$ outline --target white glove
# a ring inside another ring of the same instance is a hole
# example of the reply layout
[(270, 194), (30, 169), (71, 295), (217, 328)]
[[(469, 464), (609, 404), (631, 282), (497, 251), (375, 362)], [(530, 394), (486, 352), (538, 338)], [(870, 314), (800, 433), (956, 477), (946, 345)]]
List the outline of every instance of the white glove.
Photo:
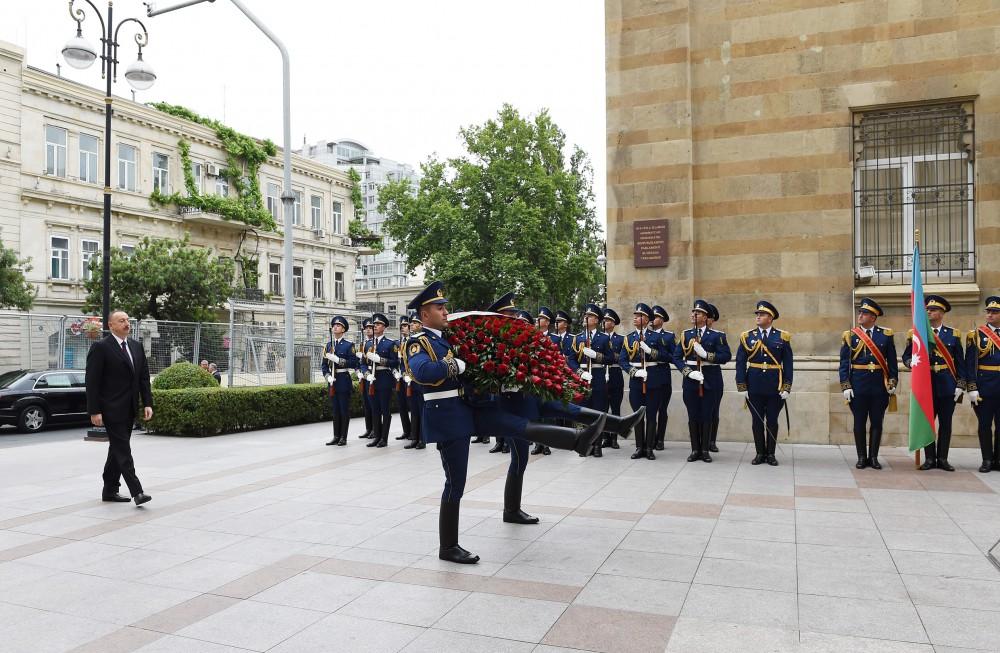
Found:
[(647, 370), (643, 369), (639, 369), (633, 373), (633, 377), (643, 380), (647, 379), (648, 374)]
[(979, 403), (980, 399), (980, 395), (978, 390), (968, 391), (969, 400), (970, 398), (970, 403), (974, 404)]
[(591, 359), (595, 359), (597, 356), (597, 352), (590, 347), (586, 347), (581, 351), (587, 358)]
[(333, 376), (328, 374), (325, 378), (328, 384), (332, 385), (333, 383)]
[(401, 373), (397, 370), (393, 370), (393, 375), (394, 377), (397, 381), (401, 379)]
[(336, 364), (340, 364), (344, 361), (343, 360), (342, 358), (334, 354), (330, 360)]
[(455, 359), (458, 369), (458, 374), (461, 375), (466, 371), (467, 365), (465, 361), (456, 357)]
[(854, 396), (854, 394), (853, 389), (849, 388), (844, 390), (843, 391), (843, 395), (845, 399), (845, 400), (849, 402), (853, 400)]
[(703, 384), (705, 378), (703, 373), (696, 370), (688, 373), (688, 378)]
[(588, 383), (592, 381), (593, 377), (591, 373), (589, 372), (584, 371), (580, 373), (580, 378), (584, 381)]
[(359, 369), (357, 370), (356, 371), (356, 375), (359, 381), (361, 381), (365, 379), (365, 375), (363, 371)]
[(642, 350), (645, 354), (650, 354), (652, 351), (651, 347), (643, 341), (639, 341), (641, 342), (639, 344)]
[(962, 389), (957, 387), (955, 390), (954, 397), (954, 401), (957, 403), (964, 393)]
[(779, 397), (783, 400), (787, 400), (790, 394), (788, 391), (783, 391), (779, 393)]
[(331, 361), (335, 363), (339, 362), (339, 360), (337, 356), (333, 353), (329, 352), (324, 354), (324, 358)]
[(887, 388), (887, 391), (890, 396), (895, 395), (896, 393), (896, 388), (895, 386), (893, 387)]
[(704, 348), (698, 341), (693, 344), (693, 350), (697, 353), (700, 358), (707, 358), (707, 352)]
[(375, 381), (375, 376), (373, 373), (369, 373), (365, 378), (370, 383)]
[(373, 363), (377, 364), (381, 362), (381, 357), (374, 352), (370, 352), (366, 354), (366, 359)]
[(412, 384), (412, 378), (409, 374), (405, 374), (404, 376), (403, 374), (403, 379), (407, 385)]

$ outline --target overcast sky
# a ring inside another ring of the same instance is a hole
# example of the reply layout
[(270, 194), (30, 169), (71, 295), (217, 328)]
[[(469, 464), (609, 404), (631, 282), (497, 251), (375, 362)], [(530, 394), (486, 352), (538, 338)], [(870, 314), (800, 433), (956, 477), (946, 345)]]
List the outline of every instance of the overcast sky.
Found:
[[(527, 114), (547, 107), (569, 141), (587, 151), (594, 167), (598, 219), (604, 222), (605, 134), (604, 17), (602, 0), (355, 0), (243, 0), (287, 45), (292, 62), (292, 148), (323, 139), (355, 138), (382, 156), (416, 165), (432, 153), (448, 156), (459, 154), (458, 128), (492, 117), (505, 101)], [(133, 16), (144, 20), (151, 36), (143, 58), (154, 67), (159, 78), (152, 89), (137, 94), (137, 100), (179, 103), (257, 137), (269, 137), (281, 146), (281, 72), (279, 51), (227, 0), (205, 3), (147, 20), (140, 0), (115, 0), (115, 19)], [(26, 48), (28, 64), (54, 72), (64, 42), (75, 33), (65, 0), (3, 0), (0, 38)], [(120, 35), (118, 94), (128, 96), (130, 89), (121, 74), (135, 58), (135, 45), (125, 27)], [(62, 65), (64, 76), (92, 85), (100, 85), (99, 65), (81, 72)], [(88, 6), (83, 35), (97, 45), (99, 25)], [(158, 8), (173, 4), (178, 0), (157, 0)], [(106, 8), (106, 2), (95, 0), (97, 7)]]

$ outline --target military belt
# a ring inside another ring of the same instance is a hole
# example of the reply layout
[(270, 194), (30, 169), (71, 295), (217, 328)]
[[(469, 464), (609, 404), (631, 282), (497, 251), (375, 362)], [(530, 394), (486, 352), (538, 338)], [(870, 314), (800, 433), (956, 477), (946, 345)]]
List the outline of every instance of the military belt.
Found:
[[(660, 362), (652, 361), (648, 361), (643, 365), (647, 368), (656, 366), (660, 364)], [(642, 367), (642, 365), (633, 365), (633, 367)]]
[(867, 364), (852, 364), (851, 369), (868, 371), (873, 372), (877, 371), (881, 373), (882, 369), (876, 362), (872, 362)]
[(945, 364), (936, 364), (932, 366), (932, 370), (935, 372), (945, 371), (949, 371), (950, 373), (950, 368)]
[(450, 398), (459, 397), (463, 395), (463, 391), (460, 387), (459, 389), (431, 392), (427, 392), (423, 393), (423, 400), (432, 400)]
[(773, 363), (769, 363), (765, 362), (761, 363), (756, 363), (752, 362), (747, 365), (752, 368), (759, 369), (767, 371), (768, 370), (778, 371), (781, 368)]
[(346, 374), (351, 372), (351, 370), (346, 368), (338, 368), (340, 369), (335, 369), (335, 374)]
[(699, 366), (703, 367), (714, 366), (718, 366), (718, 363), (712, 363), (704, 361), (699, 362), (698, 360), (686, 360), (685, 363), (690, 366), (695, 367)]
[(596, 363), (589, 365), (590, 369), (602, 369), (606, 366), (603, 364), (597, 364)]
[(390, 371), (394, 369), (394, 368), (387, 366), (376, 365), (374, 369), (376, 371)]
[(620, 368), (620, 364), (609, 364), (605, 367), (610, 368)]
[(978, 371), (1000, 372), (1000, 365), (978, 365)]

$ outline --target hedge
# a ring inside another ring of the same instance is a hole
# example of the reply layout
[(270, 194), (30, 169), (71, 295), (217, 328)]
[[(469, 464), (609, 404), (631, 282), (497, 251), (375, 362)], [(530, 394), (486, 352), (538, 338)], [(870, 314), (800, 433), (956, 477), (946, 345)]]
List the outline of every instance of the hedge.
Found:
[[(305, 384), (254, 387), (210, 388), (190, 388), (171, 390), (153, 390), (154, 415), (147, 427), (147, 433), (199, 437), (331, 420), (331, 409), (327, 385), (323, 383)], [(350, 413), (352, 417), (364, 416), (360, 391), (356, 382), (351, 396)], [(397, 410), (393, 393), (393, 410)]]
[(210, 372), (188, 361), (180, 361), (168, 367), (157, 374), (152, 384), (153, 389), (163, 390), (200, 387), (215, 388), (220, 386), (215, 379)]

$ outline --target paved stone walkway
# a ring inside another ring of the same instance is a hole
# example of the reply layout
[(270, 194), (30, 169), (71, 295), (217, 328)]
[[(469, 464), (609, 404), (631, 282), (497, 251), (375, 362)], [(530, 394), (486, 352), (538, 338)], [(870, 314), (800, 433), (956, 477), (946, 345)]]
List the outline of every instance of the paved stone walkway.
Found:
[(99, 502), (101, 469), (106, 446), (59, 434), (5, 448), (0, 434), (0, 651), (49, 651), (213, 653), (227, 651), (321, 652), (656, 651), (947, 652), (1000, 649), (1000, 575), (983, 554), (1000, 536), (1000, 473), (977, 474), (978, 451), (952, 451), (957, 473), (912, 471), (912, 457), (903, 450), (885, 450), (883, 472), (853, 470), (853, 448), (783, 445), (779, 467), (753, 466), (745, 443), (722, 443), (714, 464), (685, 463), (686, 447), (672, 442), (655, 462), (629, 460), (630, 442), (599, 460), (561, 452), (533, 459), (526, 476), (525, 507), (543, 520), (539, 526), (504, 525), (499, 518), (507, 458), (474, 444), (460, 542), (483, 559), (476, 567), (455, 566), (437, 561), (436, 505), (443, 478), (435, 451), (364, 448), (357, 419), (347, 448), (324, 447), (328, 425), (315, 425), (204, 439), (134, 436), (139, 473), (154, 500), (144, 508)]

